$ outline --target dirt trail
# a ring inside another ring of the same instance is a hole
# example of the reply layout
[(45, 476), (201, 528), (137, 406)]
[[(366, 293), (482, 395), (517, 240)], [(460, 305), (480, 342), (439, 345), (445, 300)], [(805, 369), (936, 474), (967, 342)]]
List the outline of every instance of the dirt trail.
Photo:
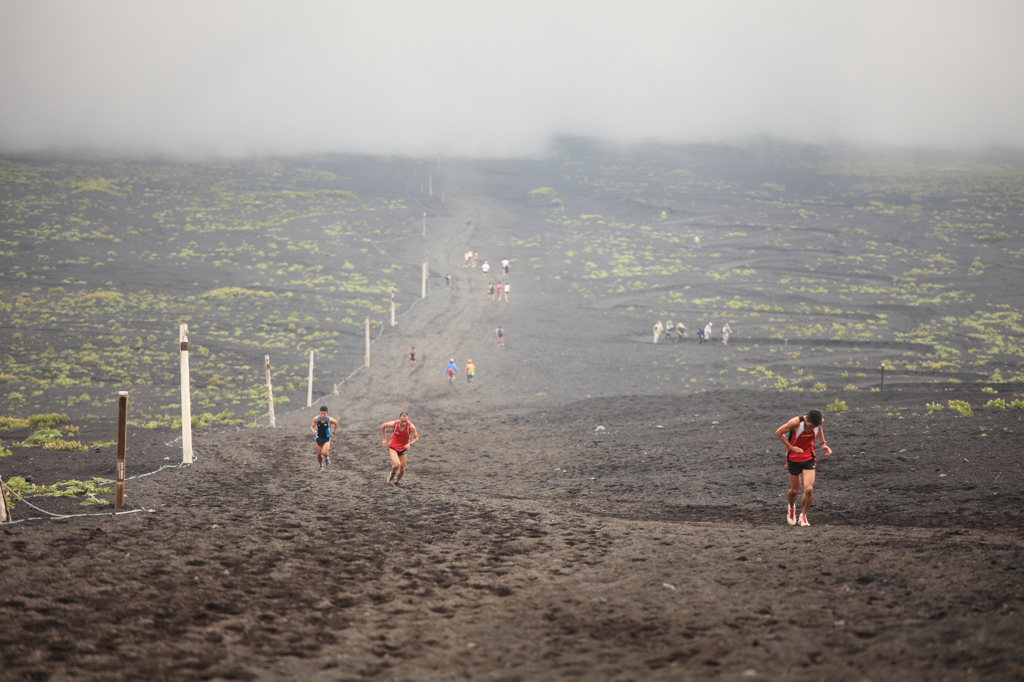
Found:
[[(829, 437), (838, 454), (821, 464), (811, 529), (783, 523), (785, 480), (775, 424), (821, 401), (817, 394), (739, 390), (680, 395), (640, 395), (657, 380), (652, 363), (681, 358), (697, 377), (716, 371), (723, 348), (655, 346), (598, 307), (585, 307), (517, 266), (512, 303), (488, 303), (480, 270), (462, 269), (461, 254), (469, 247), (498, 263), (509, 217), (495, 200), (448, 194), (446, 216), (432, 219), (425, 245), (412, 238), (391, 246), (405, 263), (429, 248), (435, 284), (448, 271), (456, 280), (452, 292), (436, 286), (374, 344), (372, 367), (358, 373), (326, 402), (341, 422), (328, 471), (316, 473), (309, 410), (280, 414), (279, 428), (212, 431), (196, 435), (197, 464), (130, 482), (128, 503), (155, 513), (24, 523), (0, 529), (0, 680), (566, 680), (1024, 680), (1024, 533), (1020, 411), (988, 411), (967, 422), (949, 411), (927, 416), (918, 406), (937, 398), (935, 385), (903, 386), (901, 391), (849, 393), (850, 412), (828, 416)], [(403, 489), (386, 485), (387, 456), (379, 441), (379, 424), (407, 409), (425, 437), (412, 451)], [(480, 369), (476, 383), (449, 386), (441, 371), (449, 357), (475, 360)], [(176, 452), (162, 432), (136, 444), (156, 463)], [(978, 400), (980, 388), (950, 386), (940, 397)], [(510, 331), (508, 346), (498, 349), (492, 331), (500, 323)], [(405, 353), (414, 344), (420, 354), (412, 371)]]

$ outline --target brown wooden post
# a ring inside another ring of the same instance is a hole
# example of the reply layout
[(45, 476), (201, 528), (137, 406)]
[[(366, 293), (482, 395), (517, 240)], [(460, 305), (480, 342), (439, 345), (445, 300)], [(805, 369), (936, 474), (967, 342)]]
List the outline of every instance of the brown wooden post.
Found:
[(126, 439), (128, 391), (119, 391), (118, 408), (117, 447), (115, 502), (115, 508), (123, 508), (124, 500), (126, 469)]
[(884, 376), (885, 366), (884, 364), (880, 366), (881, 373), (881, 377), (880, 390), (884, 390)]
[(0, 477), (0, 523), (8, 523), (12, 521), (12, 518), (9, 509), (7, 508), (5, 496), (3, 494), (2, 477)]

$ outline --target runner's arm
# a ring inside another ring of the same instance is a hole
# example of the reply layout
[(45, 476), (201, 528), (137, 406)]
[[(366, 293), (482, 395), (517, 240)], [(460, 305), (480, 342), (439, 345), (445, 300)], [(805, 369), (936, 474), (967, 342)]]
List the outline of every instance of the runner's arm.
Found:
[(382, 424), (381, 431), (382, 438), (382, 442), (386, 447), (387, 443), (386, 432), (387, 428), (392, 428), (395, 422), (393, 421)]
[(314, 418), (312, 422), (310, 427), (311, 431), (315, 434), (317, 433), (316, 427), (317, 419), (319, 418)]
[(795, 447), (791, 445), (786, 436), (786, 434), (796, 428), (796, 427), (800, 422), (800, 417), (794, 417), (776, 430), (775, 434), (780, 441), (791, 451), (798, 454), (803, 452), (802, 448)]
[(825, 440), (825, 438), (823, 430), (823, 426), (819, 426), (818, 431), (818, 436), (820, 437), (821, 441), (824, 451), (827, 456), (831, 456), (833, 450), (830, 448)]
[(417, 443), (419, 439), (418, 432), (415, 426), (410, 423), (410, 428), (411, 432), (410, 433), (411, 439), (407, 447), (411, 447), (413, 444)]

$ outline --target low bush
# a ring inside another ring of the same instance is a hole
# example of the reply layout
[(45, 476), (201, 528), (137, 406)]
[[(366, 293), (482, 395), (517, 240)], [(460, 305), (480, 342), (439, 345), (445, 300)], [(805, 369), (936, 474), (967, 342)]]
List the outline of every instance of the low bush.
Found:
[(60, 431), (56, 429), (44, 428), (38, 430), (25, 439), (22, 445), (31, 446), (44, 446), (46, 443), (62, 439), (62, 435)]
[(973, 411), (970, 405), (967, 401), (959, 400), (949, 400), (948, 402), (949, 408), (959, 413), (960, 416), (969, 417), (973, 416)]
[(29, 426), (28, 420), (10, 417), (0, 417), (0, 429), (5, 429), (24, 428)]
[(81, 452), (88, 451), (89, 447), (81, 442), (76, 440), (71, 441), (67, 440), (52, 440), (43, 444), (43, 450), (56, 450)]
[(840, 413), (845, 411), (849, 409), (846, 402), (838, 399), (837, 398), (834, 402), (829, 404), (826, 409), (830, 412), (835, 413)]
[(66, 422), (68, 419), (67, 415), (58, 413), (53, 413), (49, 414), (40, 414), (30, 416), (27, 421), (29, 427), (36, 428), (44, 426), (50, 426)]

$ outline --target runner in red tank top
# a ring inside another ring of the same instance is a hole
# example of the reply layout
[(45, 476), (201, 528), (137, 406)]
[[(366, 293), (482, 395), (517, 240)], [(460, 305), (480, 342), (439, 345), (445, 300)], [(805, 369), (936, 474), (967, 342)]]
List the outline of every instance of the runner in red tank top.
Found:
[[(392, 463), (392, 467), (386, 481), (398, 487), (405, 471), (408, 451), (411, 445), (419, 441), (417, 429), (408, 419), (408, 413), (402, 412), (398, 420), (385, 423), (381, 426), (382, 446), (388, 447)], [(387, 437), (387, 428), (392, 430), (390, 442)]]
[[(810, 526), (806, 515), (813, 499), (813, 489), (816, 473), (816, 458), (815, 441), (820, 438), (825, 454), (831, 457), (832, 451), (825, 441), (822, 425), (823, 417), (819, 410), (810, 410), (806, 415), (793, 418), (778, 428), (774, 434), (787, 448), (787, 466), (789, 477), (787, 523), (791, 525)], [(796, 498), (800, 491), (802, 481), (803, 487), (800, 516), (798, 522), (795, 505)]]

